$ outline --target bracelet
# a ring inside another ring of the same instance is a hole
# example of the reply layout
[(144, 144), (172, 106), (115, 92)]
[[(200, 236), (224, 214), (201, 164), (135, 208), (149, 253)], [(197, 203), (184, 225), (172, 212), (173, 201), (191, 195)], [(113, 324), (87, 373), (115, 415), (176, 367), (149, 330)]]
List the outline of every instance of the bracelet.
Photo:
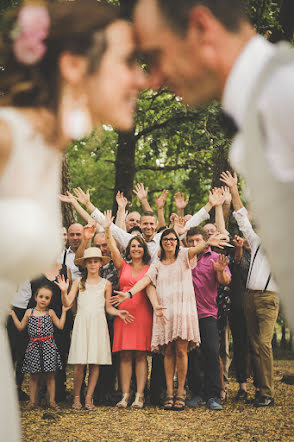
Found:
[(127, 291), (127, 292), (130, 296), (130, 298), (131, 300), (133, 296), (131, 292), (132, 291)]

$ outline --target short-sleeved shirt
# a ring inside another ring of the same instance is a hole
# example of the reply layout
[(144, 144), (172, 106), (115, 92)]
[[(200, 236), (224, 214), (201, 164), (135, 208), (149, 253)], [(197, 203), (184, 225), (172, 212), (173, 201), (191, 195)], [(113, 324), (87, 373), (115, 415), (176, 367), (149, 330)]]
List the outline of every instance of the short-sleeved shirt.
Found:
[[(198, 312), (198, 318), (212, 317), (217, 319), (218, 309), (216, 300), (218, 287), (217, 274), (210, 260), (212, 259), (216, 262), (218, 259), (218, 253), (212, 251), (209, 247), (198, 259), (197, 266), (192, 271), (192, 277)], [(225, 270), (227, 274), (232, 275), (227, 265)]]

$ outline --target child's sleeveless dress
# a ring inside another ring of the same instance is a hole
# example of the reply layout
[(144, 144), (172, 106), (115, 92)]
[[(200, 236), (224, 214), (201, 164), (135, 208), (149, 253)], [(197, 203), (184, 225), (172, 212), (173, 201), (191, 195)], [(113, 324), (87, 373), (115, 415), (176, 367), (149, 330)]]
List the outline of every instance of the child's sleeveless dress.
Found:
[(48, 311), (44, 316), (34, 316), (33, 314), (34, 308), (29, 318), (28, 325), (28, 332), (30, 339), (25, 354), (22, 370), (25, 373), (31, 373), (31, 374), (43, 372), (43, 373), (52, 372), (62, 369), (61, 358), (56, 346), (53, 334), (54, 330), (53, 323)]
[(104, 292), (107, 280), (102, 278), (96, 285), (90, 285), (86, 282), (84, 291), (80, 289), (77, 300), (77, 313), (74, 324), (71, 344), (68, 361), (69, 364), (87, 364), (108, 365), (112, 365), (111, 354), (110, 341), (108, 328), (105, 311), (105, 299)]

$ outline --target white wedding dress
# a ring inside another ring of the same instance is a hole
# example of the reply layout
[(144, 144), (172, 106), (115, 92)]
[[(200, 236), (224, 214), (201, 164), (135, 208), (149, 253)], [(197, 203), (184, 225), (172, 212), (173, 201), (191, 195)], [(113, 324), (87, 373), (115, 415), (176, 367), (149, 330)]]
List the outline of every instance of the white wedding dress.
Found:
[(46, 144), (41, 134), (35, 131), (26, 117), (20, 112), (12, 108), (0, 108), (0, 120), (5, 121), (10, 128), (11, 134), (13, 139), (12, 152), (7, 165), (0, 179), (0, 248), (1, 252), (0, 265), (0, 352), (1, 356), (0, 371), (0, 420), (1, 440), (8, 442), (20, 441), (20, 429), (14, 375), (7, 339), (5, 327), (10, 304), (19, 283), (36, 276), (47, 269), (55, 262), (61, 250), (61, 216), (58, 196), (60, 189), (60, 178), (62, 158), (61, 153)]

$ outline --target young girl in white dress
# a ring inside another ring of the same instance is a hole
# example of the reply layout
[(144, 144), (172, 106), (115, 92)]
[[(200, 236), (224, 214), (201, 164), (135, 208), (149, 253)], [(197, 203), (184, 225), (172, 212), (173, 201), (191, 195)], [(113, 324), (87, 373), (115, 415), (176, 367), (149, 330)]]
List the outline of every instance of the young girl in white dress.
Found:
[(86, 274), (80, 279), (75, 280), (68, 295), (67, 292), (69, 283), (59, 276), (57, 284), (62, 292), (62, 300), (65, 306), (71, 306), (77, 297), (77, 313), (74, 324), (71, 344), (68, 361), (69, 364), (74, 364), (74, 397), (73, 408), (78, 409), (82, 407), (80, 400), (80, 392), (83, 379), (85, 365), (89, 363), (89, 373), (88, 386), (85, 401), (85, 408), (90, 409), (94, 408), (92, 397), (99, 375), (99, 365), (112, 365), (109, 333), (105, 313), (105, 306), (107, 313), (119, 317), (126, 323), (131, 323), (135, 318), (125, 310), (117, 310), (110, 303), (110, 299), (112, 292), (112, 286), (110, 282), (99, 276), (99, 270), (101, 266), (107, 264), (111, 258), (102, 256), (100, 249), (92, 247), (85, 250), (84, 257), (78, 260), (80, 265), (84, 265), (86, 269)]

